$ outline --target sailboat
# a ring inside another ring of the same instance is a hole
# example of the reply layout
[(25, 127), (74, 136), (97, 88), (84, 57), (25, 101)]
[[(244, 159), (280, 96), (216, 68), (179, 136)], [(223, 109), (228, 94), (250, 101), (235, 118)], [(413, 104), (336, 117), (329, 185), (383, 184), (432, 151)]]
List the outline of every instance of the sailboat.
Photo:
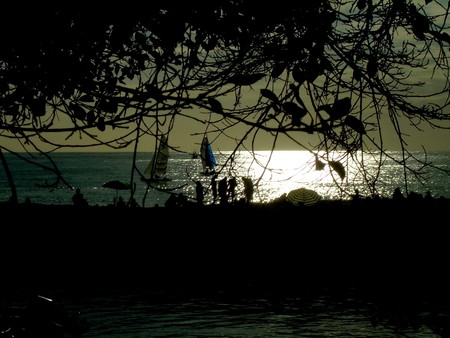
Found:
[(158, 149), (154, 154), (151, 161), (149, 163), (144, 172), (146, 174), (150, 176), (147, 178), (140, 178), (146, 182), (153, 182), (170, 181), (170, 178), (166, 177), (166, 173), (168, 164), (168, 161), (170, 156), (168, 143), (168, 139), (166, 135), (163, 135), (161, 138)]
[(200, 152), (200, 159), (201, 157), (203, 171), (202, 172), (203, 175), (211, 175), (215, 173), (215, 167), (217, 166), (217, 162), (213, 153), (211, 145), (206, 135), (204, 135), (201, 145)]

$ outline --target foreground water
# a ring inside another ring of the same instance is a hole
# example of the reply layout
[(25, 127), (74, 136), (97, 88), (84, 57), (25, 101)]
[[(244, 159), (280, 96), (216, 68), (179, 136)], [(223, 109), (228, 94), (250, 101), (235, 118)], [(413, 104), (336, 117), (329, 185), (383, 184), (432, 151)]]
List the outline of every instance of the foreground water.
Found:
[(91, 324), (91, 329), (84, 337), (285, 337), (331, 337), (346, 336), (369, 337), (418, 336), (439, 337), (426, 326), (412, 328), (413, 323), (401, 328), (388, 322), (375, 324), (376, 320), (370, 312), (370, 307), (358, 300), (350, 298), (336, 298), (324, 295), (314, 299), (288, 298), (272, 300), (263, 298), (251, 299), (241, 299), (230, 302), (227, 298), (217, 301), (206, 298), (195, 298), (182, 302), (156, 304), (146, 299), (145, 295), (133, 294), (125, 296), (109, 297), (102, 296), (83, 300), (79, 307), (83, 310), (83, 317)]
[[(347, 164), (347, 176), (337, 187), (335, 183), (336, 173), (327, 167), (320, 171), (315, 170), (315, 157), (306, 151), (277, 151), (273, 153), (261, 151), (256, 154), (256, 159), (246, 153), (238, 154), (234, 162), (225, 164), (229, 152), (216, 153), (220, 171), (219, 178), (236, 176), (238, 197), (243, 197), (243, 186), (242, 177), (250, 177), (257, 186), (254, 196), (255, 202), (268, 202), (296, 188), (305, 187), (316, 191), (325, 199), (348, 199), (350, 195), (342, 194), (339, 187), (347, 188), (351, 193), (358, 188), (361, 194), (369, 195), (364, 186), (364, 181), (370, 178), (352, 170), (352, 164)], [(121, 195), (126, 201), (129, 197), (129, 191), (119, 191), (101, 187), (106, 181), (117, 180), (130, 181), (133, 163), (132, 153), (55, 153), (51, 155), (70, 187), (79, 187), (90, 205), (107, 205), (112, 203), (114, 198)], [(55, 183), (55, 176), (47, 170), (23, 161), (10, 154), (6, 154), (9, 166), (16, 185), (20, 202), (29, 197), (32, 202), (47, 204), (71, 204), (74, 191), (60, 181), (55, 188), (45, 188), (46, 184)], [(172, 192), (183, 193), (190, 198), (195, 198), (195, 185), (193, 180), (200, 180), (206, 189), (205, 203), (211, 203), (210, 176), (201, 176), (201, 159), (193, 159), (190, 154), (180, 153), (172, 153), (169, 162), (167, 176), (172, 180), (166, 183), (158, 184), (157, 188), (167, 189)], [(434, 197), (444, 196), (450, 199), (450, 177), (443, 172), (450, 169), (450, 153), (446, 152), (428, 153), (427, 159), (439, 169), (421, 168), (420, 164), (414, 165), (426, 179), (425, 184), (418, 183), (411, 175), (409, 179), (409, 190), (424, 194), (429, 190)], [(404, 174), (401, 167), (386, 159), (378, 178), (377, 188), (381, 196), (390, 197), (397, 186), (403, 187)], [(135, 172), (134, 179), (136, 186), (135, 198), (140, 205), (151, 206), (157, 205), (163, 206), (168, 197), (168, 193), (151, 188), (147, 190), (147, 186)], [(5, 173), (0, 170), (0, 201), (7, 201), (11, 195)], [(152, 157), (150, 153), (139, 153), (136, 159), (136, 166), (142, 173)], [(53, 167), (51, 163), (44, 156), (34, 155), (26, 157), (42, 165)], [(369, 157), (364, 160), (368, 168), (376, 169)], [(398, 157), (399, 153), (391, 153)]]
[[(68, 294), (56, 291), (48, 292), (41, 290), (44, 295), (51, 296), (63, 305), (65, 310), (71, 313), (79, 313), (80, 320), (88, 324), (88, 330), (81, 336), (86, 338), (91, 337), (184, 337), (188, 338), (211, 337), (252, 337), (256, 338), (277, 337), (441, 337), (441, 332), (426, 319), (433, 314), (429, 307), (413, 314), (407, 303), (402, 306), (394, 303), (383, 304), (356, 294), (354, 290), (347, 290), (336, 295), (333, 290), (323, 291), (320, 295), (316, 294), (297, 296), (287, 296), (268, 294), (253, 295), (249, 294), (243, 295), (217, 293), (213, 296), (200, 295), (177, 297), (173, 295), (152, 293), (144, 290), (107, 289), (85, 290), (83, 294), (74, 291)], [(449, 319), (448, 314), (442, 320)]]

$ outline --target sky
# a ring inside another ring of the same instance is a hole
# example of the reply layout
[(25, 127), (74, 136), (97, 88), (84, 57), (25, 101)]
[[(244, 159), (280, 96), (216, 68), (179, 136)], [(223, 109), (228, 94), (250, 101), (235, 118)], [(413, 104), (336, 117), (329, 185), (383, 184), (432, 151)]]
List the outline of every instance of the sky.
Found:
[[(424, 124), (420, 125), (420, 130), (406, 122), (403, 130), (409, 150), (420, 150), (424, 148), (430, 151), (450, 151), (450, 130), (432, 128)], [(180, 116), (176, 120), (172, 131), (169, 137), (170, 146), (181, 151), (187, 152), (198, 151), (203, 133), (207, 126)], [(234, 128), (230, 134), (234, 139), (212, 132), (208, 134), (214, 150), (233, 150), (240, 139), (245, 133), (246, 126), (241, 125)], [(432, 74), (436, 77), (431, 83), (431, 70), (416, 70), (411, 75), (411, 80), (424, 81), (433, 88), (440, 88), (446, 83), (448, 74)], [(398, 138), (390, 125), (385, 122), (384, 131), (384, 145), (387, 150), (399, 150)], [(260, 96), (260, 89), (264, 88), (265, 84), (256, 83), (248, 88), (244, 96), (243, 105), (250, 104)], [(258, 135), (255, 145), (257, 150), (269, 150), (273, 146), (273, 136), (263, 132)], [(70, 144), (71, 140), (83, 143), (87, 138), (80, 139), (79, 135), (72, 135), (70, 140), (65, 139), (66, 135), (48, 134), (49, 138), (59, 143)], [(298, 145), (286, 138), (280, 137), (277, 146), (278, 150), (302, 150)], [(154, 137), (143, 137), (139, 144), (139, 151), (153, 151), (155, 142)], [(24, 151), (17, 141), (1, 138), (2, 145), (14, 151)], [(113, 149), (103, 146), (91, 148), (67, 148), (63, 151), (112, 151)], [(300, 134), (298, 140), (306, 145), (316, 141), (316, 137), (306, 134)], [(185, 111), (207, 119), (209, 111)], [(439, 8), (433, 2), (426, 6), (431, 13), (436, 13)], [(223, 105), (230, 105), (233, 98), (228, 99), (223, 99)], [(112, 135), (111, 127), (107, 127), (105, 134)], [(93, 129), (92, 133), (101, 136), (101, 131)], [(133, 145), (121, 151), (133, 151)], [(53, 147), (44, 147), (45, 150), (51, 150)], [(423, 5), (424, 1), (418, 1), (417, 4)], [(445, 114), (450, 114), (448, 107)], [(450, 128), (450, 122), (445, 125)], [(443, 96), (444, 100), (448, 96)]]
[[(420, 125), (421, 131), (407, 123), (403, 127), (404, 137), (410, 150), (420, 150), (424, 148), (430, 151), (450, 151), (450, 130), (440, 129), (433, 129), (424, 124)], [(207, 129), (206, 125), (186, 118), (182, 116), (178, 116), (175, 121), (174, 127), (169, 136), (169, 145), (178, 151), (189, 152), (198, 151), (203, 134)], [(234, 139), (212, 132), (207, 133), (215, 151), (222, 151), (233, 150), (248, 128), (247, 126), (239, 125), (227, 133), (236, 139)], [(400, 150), (398, 139), (390, 124), (385, 122), (383, 127), (384, 143), (385, 148), (389, 150)], [(271, 150), (273, 143), (273, 136), (263, 131), (258, 134), (255, 144), (257, 150)], [(77, 134), (72, 135), (68, 140), (64, 134), (48, 134), (47, 137), (51, 140), (65, 144), (70, 144), (71, 142), (82, 143), (86, 140), (86, 136), (81, 137)], [(304, 150), (288, 139), (280, 135), (276, 150)], [(146, 136), (139, 141), (138, 151), (153, 151), (155, 142), (154, 137)], [(117, 151), (105, 146), (91, 148), (66, 148), (61, 151)], [(316, 137), (305, 133), (298, 133), (298, 140), (304, 144), (315, 144)], [(23, 151), (22, 147), (15, 141), (2, 139), (2, 146), (8, 147), (14, 151)], [(247, 96), (254, 99), (258, 96), (263, 85), (256, 84), (248, 88)], [(193, 110), (185, 112), (207, 120), (210, 112), (206, 110)], [(102, 136), (102, 132), (95, 128), (90, 132), (95, 135)], [(104, 135), (112, 135), (112, 128), (108, 125)], [(133, 145), (127, 148), (119, 151), (133, 151)], [(46, 151), (54, 148), (44, 147)], [(120, 130), (120, 132), (129, 132), (129, 130)], [(249, 142), (245, 143), (250, 146)]]
[[(450, 151), (450, 130), (433, 129), (424, 125), (421, 126), (421, 131), (411, 126), (405, 125), (408, 127), (404, 130), (404, 137), (410, 150), (420, 150), (424, 147), (429, 151)], [(184, 117), (177, 117), (174, 127), (169, 136), (169, 142), (170, 146), (179, 151), (188, 152), (198, 151), (206, 126), (192, 121)], [(214, 151), (225, 151), (234, 149), (238, 140), (244, 135), (248, 127), (242, 125), (234, 128), (233, 132), (228, 132), (229, 136), (233, 136), (237, 139), (233, 139), (213, 132), (208, 133)], [(398, 139), (390, 124), (386, 124), (383, 128), (384, 132), (384, 144), (387, 150), (400, 150), (399, 146)], [(271, 149), (273, 142), (273, 136), (263, 131), (258, 134), (255, 145), (256, 150), (267, 150)], [(281, 135), (276, 146), (276, 150), (303, 150), (301, 147)], [(66, 140), (65, 135), (59, 134), (49, 134), (48, 137), (52, 140), (66, 144), (73, 142), (83, 142), (86, 138), (85, 136), (81, 138), (76, 134), (72, 135), (70, 139)], [(139, 142), (138, 151), (153, 151), (155, 142), (154, 137), (148, 136), (144, 136)], [(105, 146), (91, 148), (66, 148), (62, 151), (117, 151)], [(310, 144), (315, 143), (316, 137), (305, 133), (298, 133), (298, 140), (304, 144)], [(11, 143), (2, 141), (2, 145), (10, 147), (15, 151), (23, 151), (17, 142), (11, 147)], [(111, 127), (107, 125), (106, 135), (111, 135), (112, 131)], [(133, 151), (133, 144), (129, 147), (118, 151)], [(93, 129), (92, 133), (98, 135), (102, 134), (99, 130)], [(43, 147), (47, 150), (52, 149), (51, 147)], [(194, 113), (200, 114), (201, 110)], [(250, 142), (246, 142), (248, 147)], [(203, 113), (207, 114), (206, 109)]]

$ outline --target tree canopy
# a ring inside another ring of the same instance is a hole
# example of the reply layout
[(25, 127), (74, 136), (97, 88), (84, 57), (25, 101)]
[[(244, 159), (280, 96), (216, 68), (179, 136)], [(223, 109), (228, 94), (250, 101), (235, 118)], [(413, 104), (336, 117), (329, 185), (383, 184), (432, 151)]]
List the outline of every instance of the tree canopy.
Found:
[[(55, 149), (103, 144), (115, 149), (136, 145), (143, 135), (159, 136), (169, 133), (179, 117), (189, 118), (199, 123), (199, 133), (203, 133), (206, 123), (210, 132), (229, 138), (228, 130), (237, 125), (245, 126), (244, 133), (235, 139), (236, 149), (252, 150), (253, 141), (263, 132), (273, 135), (272, 150), (277, 149), (277, 138), (283, 135), (317, 156), (318, 163), (327, 163), (331, 171), (337, 174), (337, 185), (345, 176), (346, 158), (357, 159), (357, 170), (364, 176), (369, 193), (376, 194), (378, 174), (384, 159), (390, 155), (384, 144), (385, 130), (394, 129), (404, 157), (395, 160), (404, 165), (405, 171), (421, 179), (421, 172), (408, 165), (405, 159), (411, 157), (405, 128), (450, 128), (449, 95), (450, 90), (448, 58), (450, 40), (448, 18), (450, 4), (437, 0), (351, 0), (279, 1), (269, 6), (253, 0), (218, 1), (206, 2), (151, 1), (143, 9), (138, 6), (85, 7), (33, 4), (23, 8), (17, 4), (2, 13), (0, 31), (0, 137), (18, 139), (27, 151), (42, 151), (40, 144), (45, 143)], [(380, 166), (370, 173), (364, 165), (364, 156), (376, 157)], [(245, 90), (257, 85), (260, 90), (254, 101), (245, 101)], [(67, 134), (65, 141), (58, 143), (47, 136), (55, 133)], [(316, 135), (317, 143), (303, 142), (304, 135)], [(207, 115), (193, 113), (193, 109), (208, 111)], [(426, 167), (433, 164), (416, 158)], [(12, 151), (2, 144), (0, 151)]]

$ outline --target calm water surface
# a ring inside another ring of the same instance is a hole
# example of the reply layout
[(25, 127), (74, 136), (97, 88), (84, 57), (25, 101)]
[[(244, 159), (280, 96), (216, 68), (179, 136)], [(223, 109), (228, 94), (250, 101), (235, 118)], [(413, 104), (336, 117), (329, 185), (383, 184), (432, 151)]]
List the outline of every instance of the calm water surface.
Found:
[[(336, 296), (324, 294), (308, 297), (241, 296), (237, 297), (224, 294), (217, 294), (213, 296), (197, 296), (172, 299), (168, 296), (160, 297), (145, 291), (133, 292), (107, 289), (93, 292), (73, 298), (66, 298), (65, 309), (72, 311), (80, 311), (80, 317), (88, 321), (89, 329), (82, 337), (237, 337), (393, 337), (440, 337), (425, 325), (399, 320), (400, 316), (388, 318), (384, 318), (381, 312), (377, 314), (377, 307), (368, 301), (350, 294)], [(64, 298), (62, 294), (55, 296)]]
[[(327, 167), (320, 171), (315, 170), (315, 157), (306, 151), (276, 151), (271, 157), (269, 152), (257, 152), (256, 161), (247, 153), (238, 154), (235, 161), (224, 166), (228, 152), (216, 153), (220, 171), (219, 178), (234, 176), (238, 178), (237, 187), (238, 197), (243, 197), (243, 185), (241, 177), (251, 177), (258, 185), (254, 195), (254, 202), (268, 202), (291, 190), (303, 187), (315, 190), (326, 199), (346, 199), (350, 196), (341, 195), (339, 188), (335, 185), (336, 174)], [(109, 205), (118, 194), (127, 200), (130, 192), (103, 188), (102, 184), (111, 180), (123, 180), (129, 183), (132, 169), (132, 153), (56, 153), (52, 155), (55, 162), (59, 167), (63, 176), (72, 187), (79, 187), (91, 205)], [(55, 177), (46, 170), (26, 163), (7, 153), (6, 155), (17, 189), (19, 200), (24, 201), (28, 196), (33, 202), (47, 204), (72, 204), (71, 198), (74, 192), (60, 181), (57, 189), (42, 188), (38, 185), (55, 182)], [(210, 184), (211, 177), (200, 175), (201, 169), (200, 159), (192, 159), (190, 154), (180, 153), (173, 153), (169, 159), (168, 176), (172, 180), (157, 187), (184, 194), (191, 198), (195, 198), (195, 185), (193, 180), (200, 180), (206, 189), (205, 203), (210, 203), (212, 199)], [(423, 194), (429, 190), (434, 197), (444, 196), (450, 199), (450, 177), (440, 170), (421, 170), (429, 180), (423, 185), (411, 179), (410, 190)], [(396, 186), (402, 186), (403, 171), (391, 161), (385, 161), (379, 179), (378, 188), (382, 196), (391, 197)], [(146, 206), (163, 205), (169, 196), (167, 192), (163, 192), (150, 188), (147, 192), (147, 186), (136, 174), (133, 179), (136, 184), (135, 196), (138, 203)], [(348, 173), (346, 179), (340, 183), (344, 188), (348, 186), (351, 192), (358, 188), (363, 195), (367, 193), (364, 188), (362, 175), (354, 171), (351, 163), (346, 166)], [(443, 170), (450, 170), (450, 153), (446, 152), (428, 153), (428, 160)], [(4, 171), (0, 169), (0, 201), (7, 201), (11, 195)], [(139, 153), (135, 163), (137, 167), (142, 173), (151, 159), (151, 153)], [(41, 156), (37, 155), (32, 159), (44, 165), (51, 166), (50, 162)], [(366, 159), (367, 167), (373, 166), (370, 159)]]

